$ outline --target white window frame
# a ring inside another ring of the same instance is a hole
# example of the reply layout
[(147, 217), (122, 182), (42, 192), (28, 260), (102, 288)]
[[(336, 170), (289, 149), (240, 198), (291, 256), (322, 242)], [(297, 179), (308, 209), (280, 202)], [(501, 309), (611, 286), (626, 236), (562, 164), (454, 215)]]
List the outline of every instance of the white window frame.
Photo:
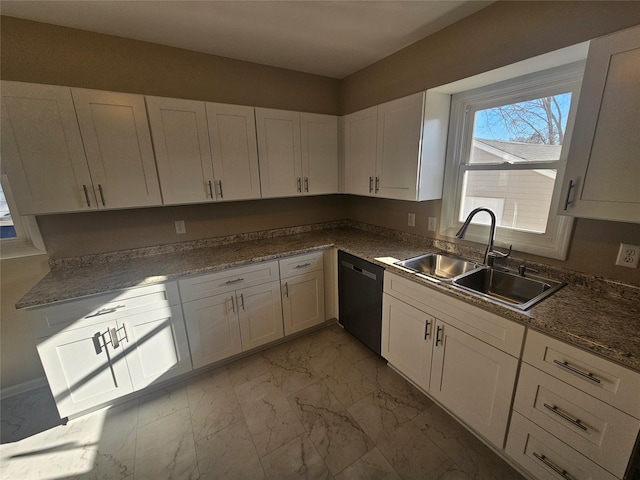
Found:
[(6, 259), (37, 255), (46, 254), (46, 249), (39, 230), (35, 216), (21, 216), (16, 206), (13, 195), (7, 176), (2, 174), (0, 180), (5, 197), (10, 210), (16, 233), (16, 237), (11, 238), (0, 239), (0, 259)]
[[(512, 244), (514, 250), (556, 259), (566, 260), (574, 218), (557, 215), (560, 193), (573, 127), (585, 62), (580, 61), (454, 94), (452, 100), (441, 216), (440, 234), (453, 238), (463, 223), (459, 219), (464, 172), (468, 170), (513, 170), (518, 169), (557, 170), (546, 230), (543, 234), (516, 230), (497, 226), (495, 245), (507, 248)], [(515, 103), (533, 98), (571, 91), (572, 97), (565, 135), (559, 161), (493, 164), (474, 164), (471, 169), (466, 165), (471, 152), (475, 112), (508, 103)], [(488, 238), (488, 228), (483, 225), (470, 224), (464, 239), (486, 244)]]

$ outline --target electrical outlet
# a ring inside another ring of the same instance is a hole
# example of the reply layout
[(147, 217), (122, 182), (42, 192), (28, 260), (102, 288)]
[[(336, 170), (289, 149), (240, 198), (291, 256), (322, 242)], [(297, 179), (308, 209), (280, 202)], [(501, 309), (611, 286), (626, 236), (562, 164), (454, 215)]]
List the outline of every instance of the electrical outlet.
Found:
[(428, 230), (431, 231), (436, 231), (436, 226), (437, 218), (435, 217), (428, 217)]
[(175, 226), (176, 234), (186, 234), (186, 230), (185, 221), (183, 220), (179, 220), (175, 221)]
[(413, 213), (408, 213), (408, 226), (413, 227), (415, 227), (415, 214)]
[(632, 268), (637, 268), (639, 263), (640, 257), (640, 246), (627, 244), (620, 244), (620, 248), (618, 254), (617, 259), (615, 264), (621, 266)]

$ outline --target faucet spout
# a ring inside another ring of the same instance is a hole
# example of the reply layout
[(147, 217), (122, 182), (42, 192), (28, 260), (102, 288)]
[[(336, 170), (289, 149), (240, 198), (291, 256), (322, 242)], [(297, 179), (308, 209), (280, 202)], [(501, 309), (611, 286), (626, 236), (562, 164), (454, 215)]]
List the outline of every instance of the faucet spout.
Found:
[(462, 226), (456, 234), (456, 238), (463, 239), (466, 233), (466, 231), (474, 216), (480, 212), (485, 212), (489, 214), (491, 220), (490, 225), (489, 237), (484, 257), (484, 265), (489, 266), (493, 266), (493, 261), (495, 257), (499, 257), (503, 258), (509, 256), (511, 252), (511, 247), (510, 245), (508, 253), (504, 254), (495, 250), (494, 249), (494, 243), (496, 227), (496, 217), (493, 211), (485, 207), (478, 207), (470, 212), (467, 217)]

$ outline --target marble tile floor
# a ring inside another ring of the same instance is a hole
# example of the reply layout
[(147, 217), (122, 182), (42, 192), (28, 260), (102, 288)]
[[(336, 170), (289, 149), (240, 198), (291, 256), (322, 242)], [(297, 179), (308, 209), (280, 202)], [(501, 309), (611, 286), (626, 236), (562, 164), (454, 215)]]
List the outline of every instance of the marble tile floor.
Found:
[(442, 479), (523, 479), (519, 474), (359, 342), (335, 324), (139, 398), (78, 418), (61, 426), (48, 387), (3, 400), (0, 405), (0, 478), (4, 480), (74, 479), (178, 480), (249, 479), (336, 479)]

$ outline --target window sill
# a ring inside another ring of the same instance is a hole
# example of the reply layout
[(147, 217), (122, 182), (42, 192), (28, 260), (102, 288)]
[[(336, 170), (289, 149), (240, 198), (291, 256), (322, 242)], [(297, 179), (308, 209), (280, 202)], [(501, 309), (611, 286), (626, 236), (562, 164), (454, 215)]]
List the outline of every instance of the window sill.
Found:
[(46, 251), (38, 248), (28, 241), (23, 239), (18, 239), (14, 240), (3, 240), (0, 246), (0, 260), (4, 260), (8, 259), (39, 255), (46, 255)]

